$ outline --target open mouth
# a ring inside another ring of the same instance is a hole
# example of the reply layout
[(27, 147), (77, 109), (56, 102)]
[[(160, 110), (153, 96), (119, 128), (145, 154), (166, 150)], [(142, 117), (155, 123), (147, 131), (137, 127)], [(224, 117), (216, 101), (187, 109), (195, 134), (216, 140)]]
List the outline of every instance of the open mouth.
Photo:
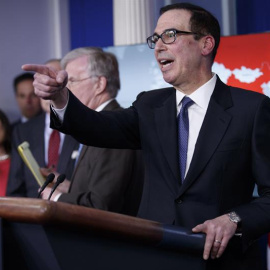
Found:
[(169, 66), (170, 65), (175, 61), (171, 60), (160, 60), (159, 62), (162, 68), (165, 67)]

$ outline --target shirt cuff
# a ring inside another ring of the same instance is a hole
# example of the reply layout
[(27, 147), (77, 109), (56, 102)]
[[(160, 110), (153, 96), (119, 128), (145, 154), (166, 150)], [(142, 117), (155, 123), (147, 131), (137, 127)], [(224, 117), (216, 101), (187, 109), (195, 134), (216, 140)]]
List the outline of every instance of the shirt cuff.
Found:
[(53, 201), (57, 202), (59, 198), (62, 194), (63, 193), (61, 193), (57, 194), (54, 198)]
[(68, 95), (68, 100), (65, 106), (63, 107), (65, 108), (59, 109), (55, 108), (51, 103), (51, 107), (53, 111), (57, 117), (60, 122), (63, 123), (64, 117), (65, 112), (69, 101), (69, 92)]
[(57, 109), (51, 105), (51, 107), (53, 111), (57, 117), (60, 122), (63, 123), (64, 116), (66, 109), (67, 105), (62, 109)]

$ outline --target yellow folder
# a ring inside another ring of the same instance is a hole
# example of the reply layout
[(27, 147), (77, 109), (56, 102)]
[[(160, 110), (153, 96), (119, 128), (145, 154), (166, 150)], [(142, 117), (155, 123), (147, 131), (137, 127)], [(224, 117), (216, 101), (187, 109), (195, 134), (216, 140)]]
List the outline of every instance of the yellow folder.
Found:
[(39, 186), (42, 186), (45, 181), (45, 179), (42, 175), (40, 171), (40, 168), (37, 162), (31, 152), (29, 143), (25, 141), (26, 142), (24, 142), (18, 146), (18, 151), (20, 155), (23, 160), (34, 176)]

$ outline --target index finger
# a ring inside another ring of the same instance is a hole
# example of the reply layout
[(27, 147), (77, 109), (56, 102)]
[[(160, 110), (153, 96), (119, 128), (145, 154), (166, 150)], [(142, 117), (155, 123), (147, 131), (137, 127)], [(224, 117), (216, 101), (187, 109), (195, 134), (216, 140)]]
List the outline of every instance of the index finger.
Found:
[(56, 75), (54, 71), (47, 66), (45, 65), (30, 64), (26, 64), (21, 67), (24, 71), (30, 71), (38, 73), (52, 77), (55, 77)]

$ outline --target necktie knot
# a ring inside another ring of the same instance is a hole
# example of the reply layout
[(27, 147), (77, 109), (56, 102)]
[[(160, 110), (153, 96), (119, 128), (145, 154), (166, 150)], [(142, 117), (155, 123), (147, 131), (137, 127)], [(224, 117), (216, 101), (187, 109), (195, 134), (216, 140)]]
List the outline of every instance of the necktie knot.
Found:
[(189, 97), (185, 96), (182, 100), (182, 106), (183, 110), (185, 110), (194, 103), (193, 100), (192, 101)]

